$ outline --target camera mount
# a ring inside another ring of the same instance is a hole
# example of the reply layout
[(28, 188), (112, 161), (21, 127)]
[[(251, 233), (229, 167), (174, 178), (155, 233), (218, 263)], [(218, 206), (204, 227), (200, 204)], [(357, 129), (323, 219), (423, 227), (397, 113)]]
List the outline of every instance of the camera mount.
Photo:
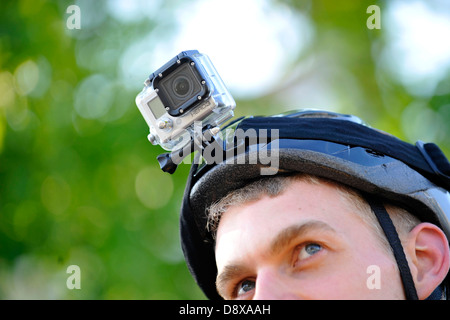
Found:
[(201, 135), (196, 135), (192, 138), (190, 143), (183, 148), (169, 153), (164, 153), (157, 156), (157, 159), (160, 165), (160, 168), (165, 172), (172, 174), (177, 170), (178, 164), (182, 162), (184, 158), (185, 158), (197, 149), (201, 152), (209, 145), (215, 142), (216, 140), (215, 136), (219, 133), (220, 129), (219, 127), (213, 127), (207, 126), (202, 129)]

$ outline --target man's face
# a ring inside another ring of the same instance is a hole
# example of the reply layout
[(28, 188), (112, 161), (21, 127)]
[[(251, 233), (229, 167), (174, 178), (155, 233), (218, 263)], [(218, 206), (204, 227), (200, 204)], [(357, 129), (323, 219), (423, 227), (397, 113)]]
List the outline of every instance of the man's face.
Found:
[[(399, 274), (395, 261), (383, 247), (371, 226), (367, 225), (355, 211), (354, 207), (343, 198), (334, 186), (326, 184), (317, 185), (299, 181), (291, 184), (284, 193), (274, 198), (264, 197), (259, 200), (239, 206), (232, 206), (222, 217), (217, 231), (216, 258), (218, 271), (217, 286), (219, 292), (225, 299), (404, 299), (404, 294)], [(373, 277), (377, 277), (378, 285), (373, 286)]]

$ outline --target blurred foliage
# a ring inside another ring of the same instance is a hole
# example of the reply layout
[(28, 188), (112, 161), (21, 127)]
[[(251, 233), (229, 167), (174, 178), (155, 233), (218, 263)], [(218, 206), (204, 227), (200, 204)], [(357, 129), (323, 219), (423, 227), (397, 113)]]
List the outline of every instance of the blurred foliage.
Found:
[[(118, 19), (106, 7), (114, 5), (115, 1), (20, 0), (0, 2), (0, 299), (204, 299), (203, 295), (193, 281), (184, 262), (179, 243), (178, 214), (189, 166), (183, 165), (173, 176), (161, 173), (155, 159), (162, 149), (150, 145), (146, 139), (148, 129), (134, 103), (135, 96), (142, 89), (142, 81), (136, 82), (124, 70), (133, 63), (135, 51), (126, 50), (153, 30), (159, 30), (157, 35), (150, 39), (156, 48), (165, 48), (164, 40), (177, 32), (176, 8), (182, 1), (150, 1), (145, 3), (157, 3), (157, 13), (135, 19)], [(431, 140), (439, 144), (446, 154), (450, 155), (450, 74), (448, 69), (430, 96), (417, 96), (396, 79), (380, 58), (389, 40), (383, 19), (380, 31), (366, 28), (367, 6), (377, 3), (383, 10), (389, 3), (381, 1), (312, 1), (280, 0), (270, 2), (272, 6), (287, 6), (292, 12), (304, 15), (313, 25), (312, 41), (283, 71), (285, 80), (263, 95), (251, 98), (238, 97), (236, 115), (272, 114), (305, 107), (325, 108), (358, 115), (372, 125), (413, 143), (416, 139)], [(82, 14), (82, 30), (70, 30), (66, 27), (67, 7), (75, 2), (80, 6)], [(66, 288), (67, 267), (73, 264), (81, 267), (81, 290), (70, 290)], [(320, 96), (332, 97), (333, 105), (321, 105)], [(167, 51), (166, 60), (178, 53)]]

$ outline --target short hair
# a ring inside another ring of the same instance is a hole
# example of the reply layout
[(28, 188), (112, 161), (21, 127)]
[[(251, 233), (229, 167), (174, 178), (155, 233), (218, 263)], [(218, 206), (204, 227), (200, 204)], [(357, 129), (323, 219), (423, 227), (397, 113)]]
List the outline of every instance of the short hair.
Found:
[[(280, 175), (269, 177), (264, 177), (231, 192), (210, 206), (207, 210), (207, 229), (215, 239), (221, 216), (231, 207), (240, 205), (261, 199), (264, 196), (275, 197), (282, 194), (293, 182), (300, 181), (316, 185), (323, 184), (327, 184), (335, 187), (346, 204), (350, 205), (358, 215), (375, 233), (380, 240), (382, 247), (392, 253), (390, 246), (376, 217), (369, 205), (360, 192), (346, 185), (327, 179), (303, 173), (299, 173), (291, 175)], [(399, 234), (401, 240), (417, 225), (421, 222), (418, 218), (410, 213), (406, 210), (387, 201), (382, 201)]]

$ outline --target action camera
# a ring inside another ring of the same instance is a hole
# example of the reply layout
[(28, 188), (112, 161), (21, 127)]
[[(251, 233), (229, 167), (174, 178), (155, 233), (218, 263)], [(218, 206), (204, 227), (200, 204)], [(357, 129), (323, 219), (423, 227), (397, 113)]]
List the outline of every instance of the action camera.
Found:
[(150, 130), (148, 138), (151, 143), (170, 151), (180, 150), (193, 140), (194, 134), (194, 121), (197, 125), (200, 121), (203, 128), (216, 128), (232, 117), (235, 106), (235, 102), (207, 55), (200, 53), (196, 50), (182, 52), (149, 76), (145, 83), (145, 87), (136, 98), (136, 103)]

